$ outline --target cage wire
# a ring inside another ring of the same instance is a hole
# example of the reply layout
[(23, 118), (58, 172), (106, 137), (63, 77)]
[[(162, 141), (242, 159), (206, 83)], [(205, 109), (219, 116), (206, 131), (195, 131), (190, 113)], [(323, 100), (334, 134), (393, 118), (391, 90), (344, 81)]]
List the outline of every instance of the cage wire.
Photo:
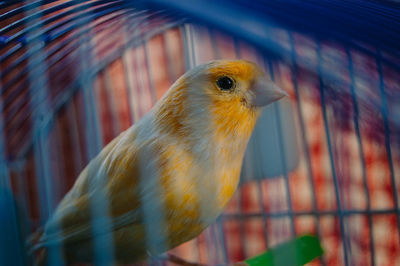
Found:
[[(320, 238), (325, 254), (310, 265), (400, 265), (399, 175), (400, 89), (399, 25), (400, 11), (393, 2), (377, 3), (370, 1), (270, 1), (266, 4), (262, 1), (132, 1), (114, 0), (71, 1), (0, 1), (0, 128), (0, 187), (1, 243), (0, 250), (2, 265), (24, 265), (30, 262), (23, 244), (28, 235), (44, 224), (87, 163), (113, 138), (139, 120), (156, 102), (179, 76), (192, 67), (213, 59), (242, 58), (258, 63), (275, 82), (289, 93), (290, 97), (265, 109), (248, 146), (242, 170), (240, 187), (218, 220), (198, 237), (170, 251), (184, 259), (215, 265), (244, 260), (282, 242), (304, 233), (314, 234)], [(113, 262), (112, 240), (99, 238), (94, 245), (96, 265), (109, 265)], [(62, 265), (61, 247), (54, 246), (50, 252), (50, 265)], [(91, 210), (100, 216), (108, 198), (100, 197)], [(148, 263), (154, 265), (169, 265), (163, 258), (150, 258)], [(108, 220), (96, 224), (93, 228), (107, 226)]]

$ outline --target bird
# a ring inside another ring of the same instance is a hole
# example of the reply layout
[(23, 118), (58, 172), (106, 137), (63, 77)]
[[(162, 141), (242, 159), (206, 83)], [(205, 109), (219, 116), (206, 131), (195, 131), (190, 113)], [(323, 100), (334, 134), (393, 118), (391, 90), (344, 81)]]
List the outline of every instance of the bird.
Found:
[(134, 263), (165, 252), (197, 236), (219, 216), (237, 188), (245, 149), (263, 107), (289, 95), (266, 76), (257, 64), (244, 60), (214, 60), (192, 68), (175, 81), (163, 96), (145, 116), (119, 135), (103, 148), (97, 156), (90, 161), (80, 174), (70, 191), (66, 194), (42, 229), (37, 231), (31, 239), (30, 252), (39, 252), (36, 265), (47, 265), (50, 247), (58, 245), (62, 251), (62, 256), (67, 264), (79, 262), (90, 263), (95, 260), (96, 248), (101, 248), (101, 243), (109, 242), (108, 249), (116, 263)]

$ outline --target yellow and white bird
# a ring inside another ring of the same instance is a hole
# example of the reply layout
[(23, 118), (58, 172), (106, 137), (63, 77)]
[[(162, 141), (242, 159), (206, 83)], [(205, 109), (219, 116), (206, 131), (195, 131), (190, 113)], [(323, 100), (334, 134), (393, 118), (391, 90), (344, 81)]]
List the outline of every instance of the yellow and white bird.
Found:
[(116, 262), (123, 263), (130, 263), (145, 259), (150, 254), (160, 254), (198, 235), (217, 218), (237, 188), (245, 149), (262, 107), (280, 99), (287, 94), (266, 77), (262, 70), (256, 64), (243, 60), (217, 60), (193, 68), (177, 80), (158, 103), (138, 122), (110, 142), (86, 167), (81, 173), (73, 187), (58, 206), (54, 214), (46, 224), (32, 249), (41, 253), (39, 264), (44, 264), (48, 257), (47, 250), (56, 244), (60, 246), (66, 263), (94, 261), (96, 243), (110, 242), (109, 247)]

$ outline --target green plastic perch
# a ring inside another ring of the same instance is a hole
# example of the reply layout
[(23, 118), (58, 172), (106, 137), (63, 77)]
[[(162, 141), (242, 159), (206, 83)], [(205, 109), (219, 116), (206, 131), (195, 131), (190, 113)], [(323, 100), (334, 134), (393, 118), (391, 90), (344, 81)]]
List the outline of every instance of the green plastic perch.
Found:
[(238, 265), (261, 266), (286, 266), (303, 265), (310, 262), (323, 254), (323, 250), (318, 239), (314, 236), (310, 235), (303, 235), (292, 240), (278, 245), (270, 249), (266, 252), (256, 256), (248, 259)]

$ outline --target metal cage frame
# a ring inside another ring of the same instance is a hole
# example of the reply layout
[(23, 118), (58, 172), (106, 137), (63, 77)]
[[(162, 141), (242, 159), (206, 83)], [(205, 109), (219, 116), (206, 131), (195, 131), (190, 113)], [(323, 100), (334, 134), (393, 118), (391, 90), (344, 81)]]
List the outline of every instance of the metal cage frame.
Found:
[[(28, 153), (32, 151), (36, 158), (35, 167), (38, 180), (42, 185), (38, 187), (42, 223), (54, 207), (54, 200), (50, 199), (52, 183), (48, 137), (58, 112), (80, 91), (86, 104), (84, 119), (86, 124), (87, 156), (92, 159), (102, 147), (101, 122), (98, 117), (93, 92), (93, 79), (127, 50), (144, 44), (153, 37), (173, 28), (179, 28), (187, 48), (194, 40), (187, 23), (206, 25), (211, 35), (222, 31), (234, 35), (236, 54), (240, 53), (239, 42), (248, 42), (263, 53), (265, 67), (274, 80), (274, 63), (282, 63), (289, 67), (293, 89), (302, 147), (306, 163), (307, 178), (311, 188), (312, 208), (308, 211), (295, 211), (292, 206), (291, 191), (288, 174), (283, 174), (288, 206), (287, 211), (229, 214), (222, 214), (217, 223), (224, 263), (229, 261), (222, 225), (225, 220), (239, 220), (254, 217), (261, 217), (266, 225), (267, 219), (284, 217), (290, 220), (290, 236), (296, 233), (295, 218), (307, 215), (315, 219), (316, 233), (320, 237), (320, 217), (331, 216), (338, 218), (341, 238), (344, 265), (352, 265), (353, 261), (346, 219), (355, 215), (365, 215), (369, 229), (369, 261), (372, 266), (377, 263), (374, 241), (373, 215), (393, 214), (396, 218), (397, 231), (400, 246), (399, 185), (396, 159), (392, 153), (399, 151), (400, 125), (393, 109), (398, 108), (394, 99), (400, 99), (400, 90), (394, 85), (389, 86), (385, 76), (387, 72), (398, 81), (400, 76), (400, 9), (393, 3), (380, 4), (370, 1), (285, 1), (281, 3), (257, 1), (193, 1), (189, 4), (183, 1), (142, 1), (110, 0), (88, 1), (74, 0), (66, 2), (54, 0), (50, 1), (0, 1), (0, 10), (6, 10), (0, 17), (0, 82), (1, 88), (0, 111), (0, 153), (1, 187), (12, 191), (11, 176), (10, 172), (21, 168)], [(317, 204), (315, 179), (313, 175), (308, 135), (302, 105), (302, 98), (298, 83), (299, 72), (316, 76), (322, 113), (324, 132), (328, 149), (336, 206), (336, 210), (319, 210)], [(343, 87), (351, 89), (343, 97), (349, 101), (349, 114), (342, 117), (353, 126), (360, 156), (362, 183), (367, 206), (363, 209), (346, 208), (344, 199), (336, 152), (334, 147), (329, 110), (333, 100)], [(361, 114), (366, 108), (380, 110), (375, 122), (381, 124), (377, 131), (377, 139), (385, 147), (394, 207), (381, 209), (372, 207), (364, 147)], [(355, 72), (355, 52), (375, 60), (378, 89), (364, 94), (359, 92)], [(72, 65), (79, 65), (79, 69), (64, 88), (52, 91), (44, 73), (66, 57)], [(95, 59), (91, 51), (96, 30), (102, 31), (101, 25), (108, 27), (122, 27), (128, 39), (121, 40), (116, 36), (103, 36), (95, 43), (106, 43), (108, 39), (119, 42), (117, 46), (110, 48)], [(322, 46), (333, 41), (346, 58), (348, 79), (340, 72), (331, 71), (325, 67)], [(296, 49), (296, 37), (300, 35), (315, 40), (316, 64), (299, 55)], [(188, 48), (184, 52), (187, 67), (194, 64), (194, 51)], [(259, 202), (263, 204), (262, 191), (259, 190)], [(152, 102), (156, 100), (156, 92), (152, 91)], [(323, 256), (320, 264), (327, 264)], [(279, 106), (275, 108), (279, 118)], [(357, 10), (356, 16), (352, 10)]]

